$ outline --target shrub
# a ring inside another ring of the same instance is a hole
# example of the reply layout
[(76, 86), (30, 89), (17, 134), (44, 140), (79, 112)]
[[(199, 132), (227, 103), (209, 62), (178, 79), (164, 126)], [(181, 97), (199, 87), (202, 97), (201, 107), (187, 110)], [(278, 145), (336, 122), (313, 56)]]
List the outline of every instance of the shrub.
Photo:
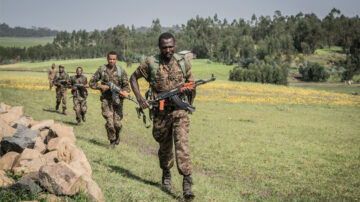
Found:
[(276, 84), (287, 85), (287, 81), (288, 71), (286, 65), (279, 65), (274, 62), (270, 61), (265, 62), (252, 59), (243, 59), (239, 64), (239, 66), (230, 71), (229, 80), (236, 81), (247, 81), (252, 82), (271, 83)]
[(330, 76), (330, 74), (326, 71), (324, 67), (317, 63), (306, 63), (302, 66), (300, 66), (299, 71), (299, 72), (302, 76), (302, 80), (307, 81), (326, 81)]

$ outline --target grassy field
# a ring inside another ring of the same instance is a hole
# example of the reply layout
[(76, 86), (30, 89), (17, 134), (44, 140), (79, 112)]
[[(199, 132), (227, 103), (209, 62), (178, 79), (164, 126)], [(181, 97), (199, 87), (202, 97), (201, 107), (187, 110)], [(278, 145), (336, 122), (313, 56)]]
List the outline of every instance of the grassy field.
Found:
[(39, 45), (44, 45), (48, 43), (52, 43), (54, 38), (55, 37), (0, 37), (0, 46), (7, 47), (27, 47)]
[[(232, 67), (214, 63), (208, 64), (207, 60), (193, 60), (193, 73), (195, 78), (208, 78), (212, 72), (218, 77), (217, 82), (198, 88), (198, 96), (195, 102), (197, 110), (191, 117), (191, 131), (189, 136), (194, 172), (193, 176), (194, 182), (193, 190), (197, 196), (194, 201), (360, 201), (360, 149), (360, 124), (360, 97), (348, 93), (359, 88), (355, 86), (350, 87), (342, 85), (336, 87), (332, 84), (322, 87), (316, 83), (306, 85), (301, 82), (291, 82), (289, 87), (233, 82), (227, 81), (228, 73)], [(46, 74), (39, 72), (0, 72), (0, 100), (8, 104), (25, 106), (25, 113), (32, 116), (35, 120), (52, 119), (57, 122), (73, 126), (77, 140), (77, 145), (83, 149), (93, 169), (93, 178), (99, 184), (107, 201), (182, 201), (182, 178), (177, 172), (176, 167), (172, 169), (173, 177), (173, 189), (167, 192), (161, 188), (161, 171), (158, 164), (157, 152), (158, 144), (152, 139), (151, 130), (144, 128), (141, 121), (137, 119), (134, 104), (125, 100), (123, 126), (120, 145), (114, 150), (107, 150), (108, 143), (104, 126), (105, 122), (101, 116), (99, 95), (92, 90), (89, 96), (88, 103), (87, 123), (81, 126), (75, 126), (75, 115), (72, 109), (72, 100), (68, 97), (68, 116), (55, 113), (55, 92), (47, 90)], [(68, 71), (74, 71), (76, 66), (86, 67), (86, 72), (93, 73), (99, 65), (106, 63), (106, 59), (89, 59), (84, 60), (55, 61), (56, 64), (64, 64)], [(0, 68), (15, 68), (31, 70), (46, 70), (53, 61), (40, 63), (22, 63)], [(125, 68), (129, 75), (138, 64), (134, 64), (131, 68)], [(28, 87), (18, 83), (19, 79), (27, 83)], [(145, 88), (146, 84), (142, 83), (140, 87)]]

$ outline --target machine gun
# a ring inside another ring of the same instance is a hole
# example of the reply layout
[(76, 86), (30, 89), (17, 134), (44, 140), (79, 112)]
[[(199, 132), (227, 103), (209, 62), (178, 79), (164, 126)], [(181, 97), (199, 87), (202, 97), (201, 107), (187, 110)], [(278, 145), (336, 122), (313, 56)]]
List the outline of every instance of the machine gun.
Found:
[(138, 102), (134, 99), (135, 98), (131, 96), (127, 91), (123, 91), (120, 87), (118, 87), (114, 84), (111, 82), (106, 82), (102, 81), (101, 84), (104, 85), (108, 85), (110, 89), (110, 90), (112, 93), (112, 98), (113, 102), (116, 102), (117, 95), (118, 96), (120, 95), (132, 101), (138, 105)]
[[(159, 102), (159, 110), (164, 110), (165, 100), (167, 99), (172, 101), (178, 108), (186, 110), (192, 113), (193, 112), (195, 111), (195, 107), (194, 107), (187, 102), (183, 100), (179, 97), (179, 94), (183, 93), (184, 88), (186, 87), (191, 89), (195, 89), (197, 86), (205, 84), (209, 82), (215, 81), (216, 79), (213, 73), (211, 78), (207, 80), (203, 80), (201, 79), (194, 82), (185, 83), (173, 89), (159, 93), (155, 99), (148, 102), (149, 106), (155, 104)], [(139, 118), (140, 118), (142, 113), (143, 117), (143, 121), (146, 127), (147, 128), (151, 126), (146, 126), (146, 119), (145, 114), (142, 109), (138, 107), (136, 110)], [(150, 115), (150, 119), (152, 119), (151, 113)]]
[(58, 83), (59, 84), (67, 88), (68, 88), (70, 84), (70, 80), (59, 80)]

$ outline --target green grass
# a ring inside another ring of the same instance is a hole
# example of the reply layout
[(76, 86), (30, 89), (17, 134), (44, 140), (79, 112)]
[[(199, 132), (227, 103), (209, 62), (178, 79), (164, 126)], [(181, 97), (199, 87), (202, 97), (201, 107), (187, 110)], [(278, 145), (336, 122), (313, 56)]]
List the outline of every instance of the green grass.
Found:
[[(240, 103), (236, 104), (215, 102), (195, 101), (197, 110), (191, 117), (191, 131), (189, 136), (194, 172), (194, 191), (196, 195), (196, 201), (277, 201), (281, 200), (302, 201), (318, 201), (359, 200), (360, 192), (359, 146), (360, 142), (359, 107), (350, 107), (315, 105), (256, 104)], [(123, 126), (120, 145), (114, 150), (107, 150), (108, 143), (104, 126), (105, 122), (101, 116), (99, 96), (95, 94), (89, 94), (88, 103), (87, 123), (82, 126), (75, 126), (75, 113), (71, 110), (72, 102), (68, 97), (68, 115), (66, 116), (53, 112), (55, 105), (55, 91), (34, 91), (0, 88), (0, 100), (8, 104), (25, 106), (25, 113), (32, 116), (35, 120), (53, 119), (57, 122), (73, 126), (78, 146), (83, 149), (93, 169), (93, 177), (102, 190), (107, 201), (170, 201), (181, 200), (182, 192), (181, 184), (182, 180), (175, 167), (172, 169), (173, 177), (173, 189), (169, 192), (160, 189), (161, 171), (158, 165), (157, 150), (158, 145), (152, 138), (151, 129), (145, 129), (141, 121), (137, 119), (133, 103), (125, 100)]]
[(44, 45), (48, 43), (52, 43), (54, 38), (55, 37), (0, 37), (0, 46), (7, 47), (20, 47), (18, 48), (34, 46), (39, 45)]
[(340, 54), (338, 53), (342, 54), (344, 53), (344, 49), (343, 51), (342, 47), (338, 46), (331, 46), (330, 48), (326, 47), (328, 48), (317, 49), (315, 52), (315, 54), (323, 55), (324, 54), (328, 55), (329, 54)]

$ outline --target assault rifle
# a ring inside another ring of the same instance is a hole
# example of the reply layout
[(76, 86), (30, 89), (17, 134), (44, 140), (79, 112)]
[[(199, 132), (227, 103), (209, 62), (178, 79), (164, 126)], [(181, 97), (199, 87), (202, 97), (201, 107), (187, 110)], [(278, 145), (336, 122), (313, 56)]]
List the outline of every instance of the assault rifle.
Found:
[(76, 96), (77, 95), (77, 91), (78, 89), (79, 91), (81, 96), (85, 98), (88, 96), (88, 92), (86, 88), (90, 87), (89, 86), (88, 84), (74, 84), (69, 86), (68, 87), (68, 88), (77, 87), (77, 90), (74, 90), (72, 92), (73, 96)]
[(70, 80), (59, 80), (58, 82), (59, 84), (64, 86), (67, 87), (69, 86)]
[[(173, 89), (159, 93), (155, 99), (148, 102), (149, 105), (152, 105), (158, 102), (159, 102), (159, 110), (164, 110), (164, 106), (165, 102), (166, 99), (171, 100), (178, 108), (186, 110), (192, 113), (193, 112), (195, 111), (195, 107), (194, 107), (187, 102), (182, 100), (183, 99), (179, 98), (179, 94), (183, 93), (184, 88), (186, 87), (191, 89), (195, 89), (197, 86), (205, 84), (209, 82), (215, 81), (216, 79), (213, 73), (211, 78), (207, 80), (203, 80), (201, 79), (194, 82), (191, 82), (185, 83)], [(136, 110), (139, 118), (140, 118), (142, 113), (143, 115), (143, 121), (146, 127), (148, 128), (150, 126), (146, 126), (146, 119), (145, 114), (142, 109), (138, 107)], [(150, 119), (152, 119), (152, 117), (150, 114)]]
[(103, 85), (107, 85), (111, 88), (109, 88), (112, 93), (112, 98), (115, 103), (116, 101), (117, 96), (121, 95), (126, 98), (132, 101), (138, 105), (138, 102), (133, 98), (135, 97), (133, 97), (126, 91), (124, 91), (111, 82), (106, 82), (102, 81), (101, 84)]

